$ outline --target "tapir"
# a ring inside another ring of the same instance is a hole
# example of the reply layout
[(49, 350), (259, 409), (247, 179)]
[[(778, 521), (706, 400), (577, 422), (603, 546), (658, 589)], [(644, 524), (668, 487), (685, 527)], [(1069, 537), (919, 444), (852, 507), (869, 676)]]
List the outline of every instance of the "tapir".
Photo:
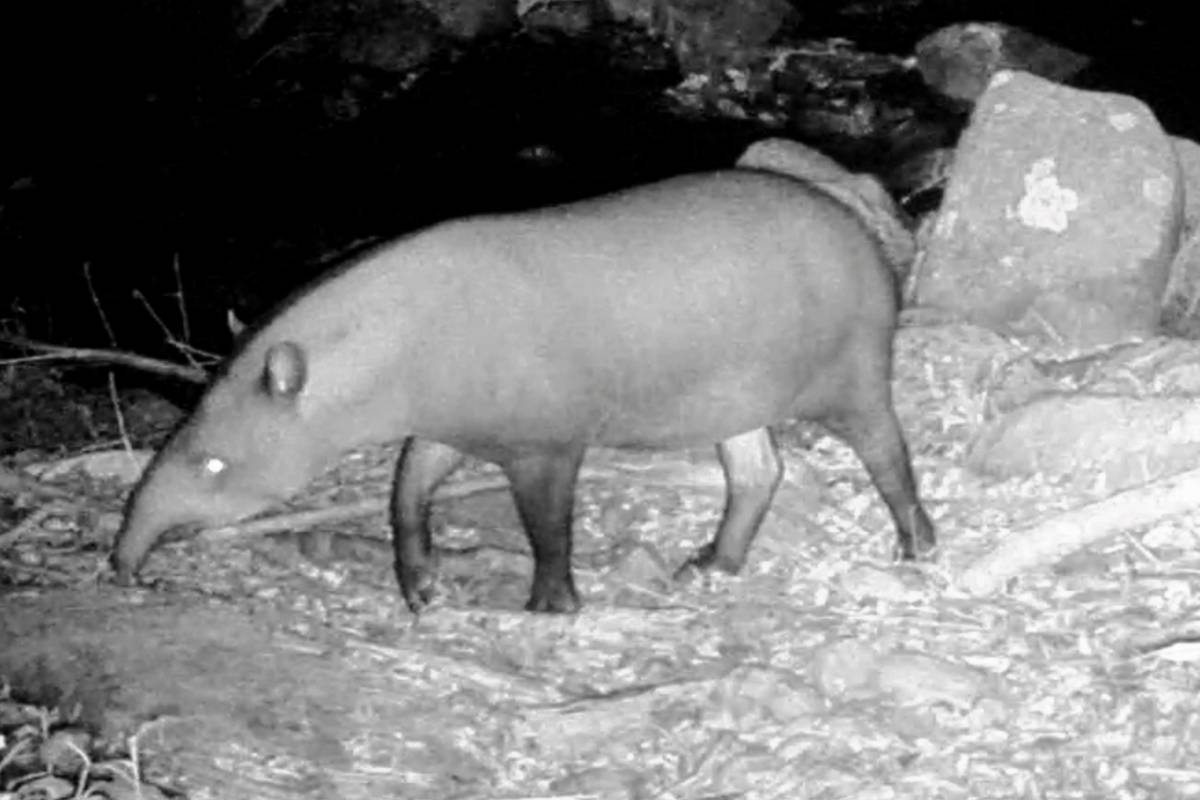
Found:
[(510, 488), (535, 561), (528, 610), (569, 613), (581, 607), (571, 572), (573, 499), (578, 472), (587, 447), (671, 449), (714, 443), (727, 485), (724, 509), (714, 537), (685, 563), (686, 570), (717, 568), (734, 574), (742, 567), (784, 471), (771, 427), (795, 417), (820, 422), (854, 449), (891, 512), (900, 559), (926, 556), (935, 546), (935, 531), (918, 498), (907, 448), (891, 402), (890, 376), (897, 303), (891, 270), (871, 232), (849, 207), (803, 181), (763, 171), (731, 170), (685, 175), (595, 198), (540, 210), (449, 221), (371, 249), (300, 292), (249, 334), (215, 377), (197, 407), (160, 450), (131, 496), (112, 557), (118, 583), (131, 583), (159, 536), (173, 527), (221, 525), (256, 514), (298, 492), (342, 452), (369, 443), (404, 440), (391, 494), (395, 571), (406, 603), (417, 612), (431, 601), (435, 575), (430, 525), (431, 495), (467, 453), (500, 465)]

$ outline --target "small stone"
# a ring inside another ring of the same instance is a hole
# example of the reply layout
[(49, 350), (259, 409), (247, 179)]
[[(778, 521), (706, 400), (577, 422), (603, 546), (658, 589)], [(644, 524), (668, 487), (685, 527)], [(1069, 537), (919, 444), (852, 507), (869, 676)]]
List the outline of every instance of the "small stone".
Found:
[(571, 795), (593, 795), (618, 800), (635, 796), (635, 789), (640, 782), (638, 775), (634, 770), (598, 767), (574, 772), (556, 780), (550, 785), (553, 792)]
[(672, 569), (660, 552), (651, 545), (637, 541), (619, 558), (615, 566), (614, 575), (623, 583), (631, 587), (641, 588), (654, 592), (660, 592), (669, 588), (671, 583)]
[(901, 602), (911, 599), (916, 593), (910, 589), (898, 575), (891, 571), (865, 565), (861, 565), (850, 570), (841, 577), (840, 583), (843, 591), (856, 600), (877, 600), (891, 602)]
[(874, 692), (878, 657), (873, 649), (855, 640), (845, 639), (818, 649), (814, 657), (811, 669), (813, 681), (824, 695), (833, 699), (846, 699), (868, 696)]
[(148, 784), (143, 784), (139, 787), (127, 779), (119, 779), (109, 780), (105, 779), (92, 782), (89, 786), (90, 793), (108, 800), (165, 800), (165, 796), (158, 788)]
[(764, 718), (783, 723), (791, 722), (815, 714), (824, 708), (824, 700), (797, 676), (782, 670), (758, 668), (745, 668), (734, 672), (721, 682), (713, 698), (737, 721), (744, 724), (748, 719)]
[(969, 709), (984, 693), (988, 683), (986, 676), (981, 671), (920, 653), (898, 653), (887, 655), (878, 662), (875, 681), (879, 691), (890, 695), (899, 703), (905, 705), (926, 705), (942, 702), (959, 709)]
[(71, 774), (83, 768), (87, 761), (87, 754), (92, 742), (92, 736), (84, 731), (76, 729), (62, 729), (50, 735), (40, 747), (40, 757), (50, 771)]
[[(12, 796), (13, 800), (64, 800), (75, 797), (75, 787), (70, 781), (54, 776), (43, 776), (22, 784)], [(5, 797), (9, 795), (0, 795)]]

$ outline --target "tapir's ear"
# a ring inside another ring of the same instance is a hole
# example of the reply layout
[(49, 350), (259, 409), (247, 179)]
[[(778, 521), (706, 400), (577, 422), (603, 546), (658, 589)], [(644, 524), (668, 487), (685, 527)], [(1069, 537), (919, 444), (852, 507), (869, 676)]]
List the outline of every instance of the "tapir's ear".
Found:
[(243, 334), (247, 326), (235, 313), (232, 309), (227, 309), (226, 322), (231, 335), (235, 340)]
[(295, 397), (305, 386), (307, 367), (303, 349), (296, 342), (284, 341), (271, 346), (266, 353), (264, 369), (262, 377), (264, 389), (273, 397)]

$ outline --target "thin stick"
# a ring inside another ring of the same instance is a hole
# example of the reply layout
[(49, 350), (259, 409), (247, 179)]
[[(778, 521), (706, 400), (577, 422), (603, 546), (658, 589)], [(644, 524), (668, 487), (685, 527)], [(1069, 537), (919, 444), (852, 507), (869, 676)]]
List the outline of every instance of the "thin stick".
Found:
[(83, 267), (83, 273), (88, 289), (90, 297), (94, 305), (101, 323), (105, 330), (111, 346), (116, 346), (116, 339), (114, 331), (109, 322), (106, 314), (95, 290), (94, 284), (92, 280), (90, 268), (90, 262), (84, 262)]
[(1073, 552), (1123, 531), (1144, 527), (1163, 519), (1200, 507), (1200, 470), (1192, 470), (1147, 485), (1117, 493), (1100, 501), (1067, 511), (1031, 527), (1010, 533), (996, 548), (960, 572), (957, 585), (977, 596), (994, 592), (1008, 580), (1035, 568), (1051, 565)]
[(60, 346), (29, 339), (24, 337), (0, 334), (0, 342), (15, 347), (45, 354), (45, 360), (58, 360), (91, 361), (128, 367), (193, 383), (203, 384), (208, 380), (208, 374), (200, 367), (189, 367), (157, 359), (117, 350)]
[(180, 266), (179, 254), (177, 250), (173, 255), (172, 262), (176, 288), (175, 294), (184, 342), (191, 342), (190, 319), (184, 299), (185, 292), (183, 287), (182, 272)]

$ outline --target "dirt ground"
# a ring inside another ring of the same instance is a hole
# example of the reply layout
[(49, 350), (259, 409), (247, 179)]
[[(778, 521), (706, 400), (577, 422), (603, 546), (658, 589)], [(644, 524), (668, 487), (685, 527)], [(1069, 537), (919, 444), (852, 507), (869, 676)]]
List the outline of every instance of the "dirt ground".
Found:
[[(789, 478), (742, 574), (675, 585), (670, 572), (711, 535), (722, 505), (719, 475), (712, 456), (660, 456), (655, 480), (610, 470), (610, 479), (584, 481), (577, 500), (576, 577), (586, 609), (570, 618), (524, 614), (531, 564), (507, 494), (488, 493), (446, 504), (438, 512), (441, 582), (436, 606), (415, 619), (398, 598), (382, 514), (337, 524), (322, 548), (293, 534), (179, 542), (155, 550), (137, 590), (113, 587), (102, 558), (117, 521), (121, 489), (51, 507), (35, 532), (0, 539), (0, 673), (12, 688), (7, 704), (60, 710), (67, 719), (46, 727), (87, 731), (94, 761), (126, 762), (135, 744), (145, 797), (234, 798), (665, 798), (1180, 798), (1200, 796), (1197, 683), (1196, 512), (1116, 536), (978, 598), (956, 588), (952, 577), (1012, 532), (1087, 500), (1048, 481), (980, 478), (961, 467), (967, 432), (946, 409), (960, 400), (903, 392), (899, 400), (926, 502), (945, 543), (936, 564), (905, 568), (888, 562), (893, 533), (885, 509), (847, 447), (800, 426), (784, 433)], [(379, 448), (348, 459), (294, 504), (320, 508), (386, 494), (394, 448)], [(0, 702), (0, 778), (16, 781), (12, 745), (20, 738)]]

